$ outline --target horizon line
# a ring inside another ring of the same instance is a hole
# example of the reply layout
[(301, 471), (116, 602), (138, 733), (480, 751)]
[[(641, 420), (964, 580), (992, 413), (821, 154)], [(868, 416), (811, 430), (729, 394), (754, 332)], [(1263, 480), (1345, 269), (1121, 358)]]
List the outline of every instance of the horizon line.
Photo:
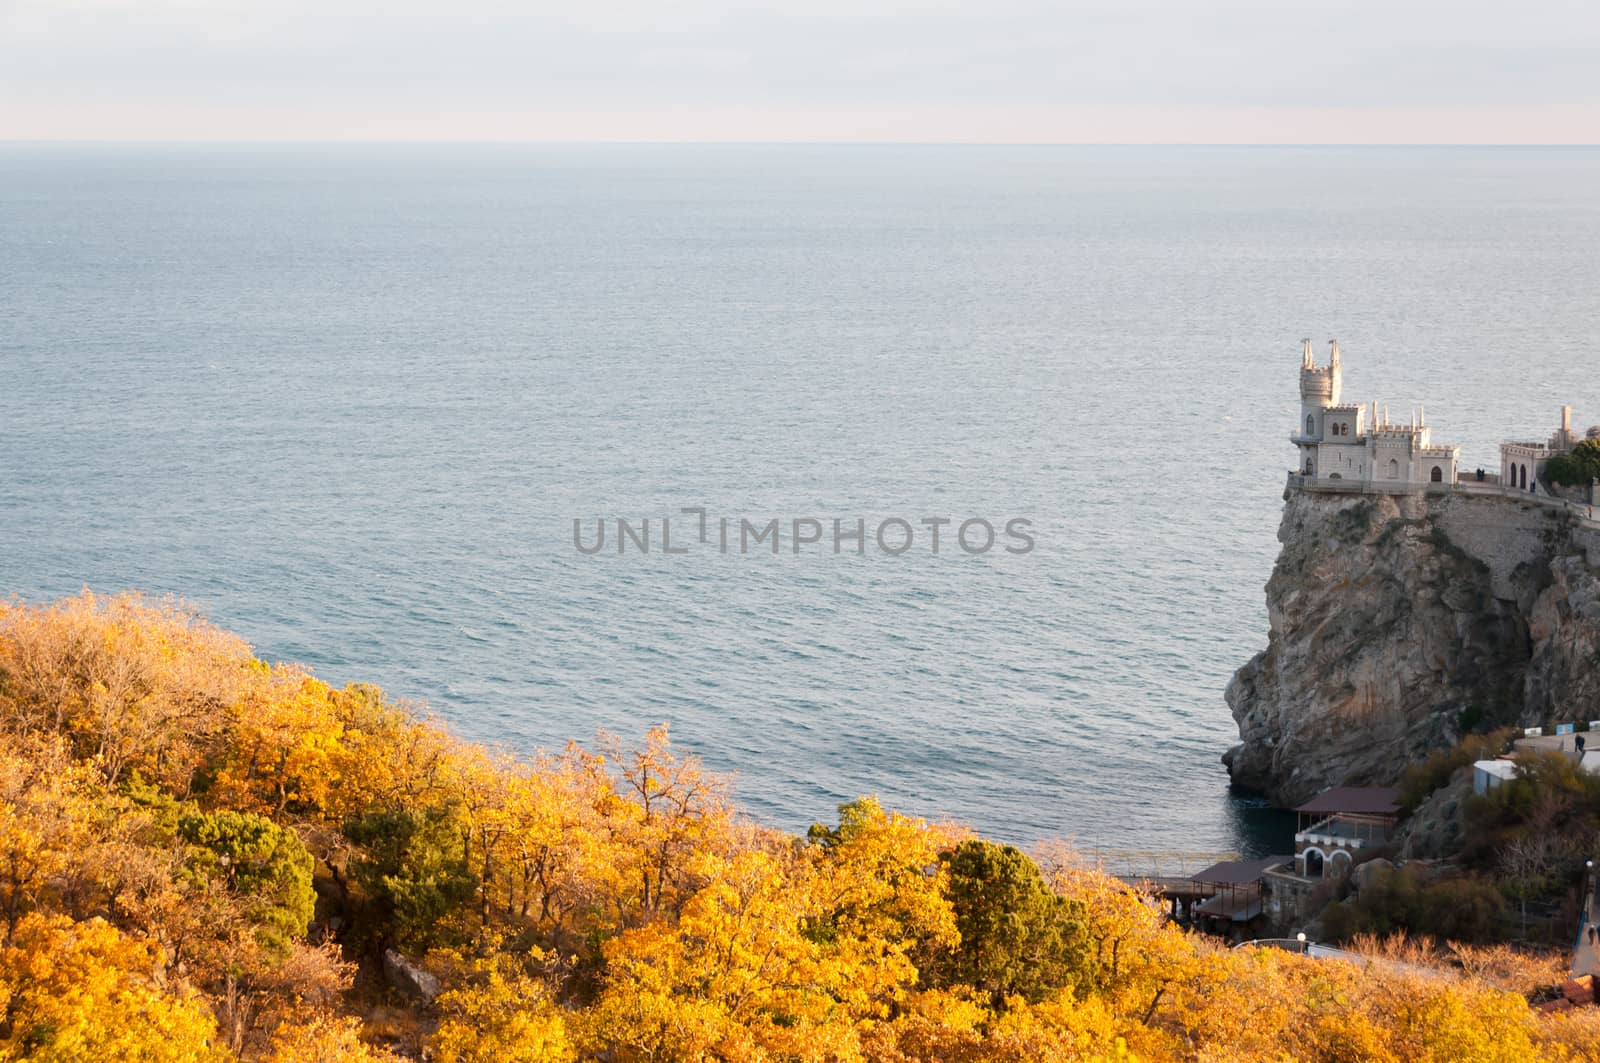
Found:
[(754, 140), (734, 139), (604, 139), (510, 138), (501, 139), (407, 138), (152, 138), (0, 137), (0, 145), (101, 145), (244, 146), (248, 145), (491, 146), (657, 146), (758, 147), (1061, 147), (1140, 148), (1193, 147), (1220, 148), (1501, 148), (1528, 149), (1600, 147), (1600, 142), (1560, 141), (1538, 142), (1491, 141), (1196, 141), (903, 140), (829, 139)]

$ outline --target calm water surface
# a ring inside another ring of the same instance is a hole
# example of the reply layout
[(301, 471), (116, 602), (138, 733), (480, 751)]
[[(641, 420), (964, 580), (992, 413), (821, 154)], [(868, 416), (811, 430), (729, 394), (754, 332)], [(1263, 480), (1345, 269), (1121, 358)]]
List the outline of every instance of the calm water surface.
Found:
[[(0, 147), (0, 589), (30, 598), (133, 587), (182, 595), (273, 659), (305, 660), (330, 681), (370, 680), (430, 706), (464, 735), (524, 750), (669, 722), (677, 742), (737, 776), (740, 799), (758, 819), (798, 830), (859, 793), (1017, 841), (1066, 836), (1112, 848), (1260, 850), (1270, 821), (1228, 794), (1218, 755), (1236, 739), (1221, 690), (1268, 634), (1262, 592), (1273, 558), (1302, 336), (1341, 339), (1351, 400), (1426, 405), (1437, 438), (1464, 443), (1466, 465), (1491, 464), (1499, 437), (1547, 435), (1563, 400), (1600, 422), (1592, 333), (1600, 316), (1600, 152), (1587, 150), (1159, 149), (751, 147)], [(1030, 517), (1039, 544), (1032, 554), (847, 554), (582, 556), (572, 548), (572, 518), (673, 515), (685, 505), (736, 518)]]

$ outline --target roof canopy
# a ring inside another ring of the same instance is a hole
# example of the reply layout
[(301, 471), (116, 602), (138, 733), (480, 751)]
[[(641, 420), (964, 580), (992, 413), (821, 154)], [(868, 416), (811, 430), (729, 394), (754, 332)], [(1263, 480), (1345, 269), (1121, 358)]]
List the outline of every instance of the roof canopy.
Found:
[(1261, 879), (1264, 872), (1267, 868), (1291, 861), (1295, 858), (1291, 855), (1280, 855), (1254, 860), (1227, 861), (1216, 864), (1192, 876), (1194, 882), (1228, 885), (1245, 885), (1253, 883)]
[(1343, 813), (1388, 816), (1398, 815), (1400, 791), (1392, 787), (1337, 787), (1326, 791), (1296, 809), (1300, 813), (1323, 814)]

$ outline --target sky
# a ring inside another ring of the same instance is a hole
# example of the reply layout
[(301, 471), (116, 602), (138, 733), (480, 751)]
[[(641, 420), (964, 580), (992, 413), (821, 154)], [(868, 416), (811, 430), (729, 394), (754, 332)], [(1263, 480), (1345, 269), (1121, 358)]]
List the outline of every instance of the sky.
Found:
[(1181, 0), (748, 0), (387, 0), (0, 0), (0, 140), (738, 141), (1092, 143), (1600, 143), (1600, 2), (1589, 0), (1344, 1)]

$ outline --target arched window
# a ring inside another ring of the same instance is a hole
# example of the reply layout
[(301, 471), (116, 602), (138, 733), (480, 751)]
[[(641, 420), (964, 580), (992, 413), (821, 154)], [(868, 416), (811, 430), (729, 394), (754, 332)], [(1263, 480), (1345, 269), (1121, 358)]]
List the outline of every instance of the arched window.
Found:
[(1308, 415), (1306, 421), (1305, 432), (1305, 436), (1309, 438), (1314, 436), (1315, 432), (1315, 421), (1313, 416)]
[(1326, 874), (1331, 877), (1342, 877), (1349, 872), (1353, 864), (1353, 858), (1349, 852), (1342, 850), (1337, 850), (1329, 854), (1326, 864)]
[(1443, 482), (1443, 474), (1442, 467), (1438, 466), (1433, 466), (1430, 477), (1431, 482), (1438, 483)]
[(1520, 488), (1527, 489), (1527, 468), (1525, 464), (1520, 466)]
[(1388, 471), (1387, 478), (1393, 480), (1399, 479), (1399, 462), (1395, 459), (1391, 459), (1388, 465)]
[(1322, 878), (1324, 867), (1324, 858), (1322, 853), (1315, 848), (1304, 851), (1304, 878)]

